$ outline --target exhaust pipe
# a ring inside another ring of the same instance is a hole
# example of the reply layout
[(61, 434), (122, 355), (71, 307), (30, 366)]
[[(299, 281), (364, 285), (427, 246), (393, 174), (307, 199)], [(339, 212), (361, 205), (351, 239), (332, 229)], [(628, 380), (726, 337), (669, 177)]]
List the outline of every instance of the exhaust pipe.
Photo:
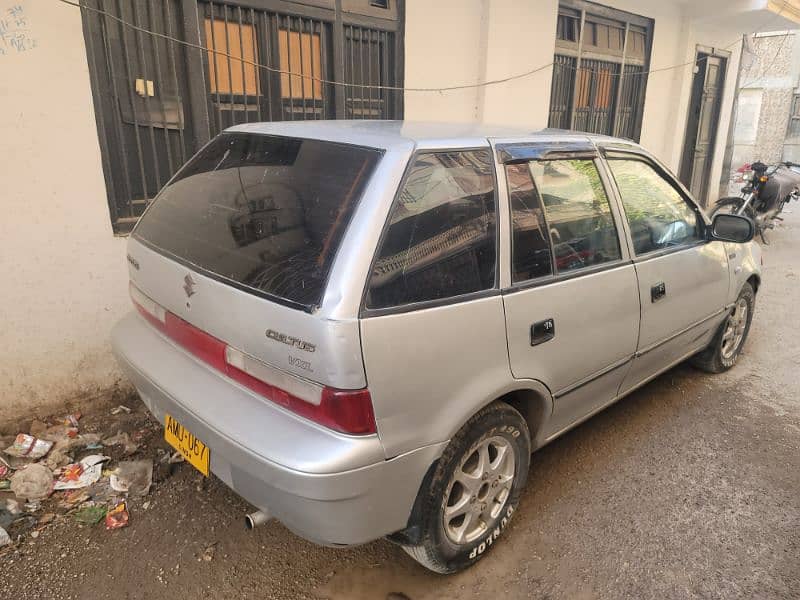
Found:
[(271, 519), (271, 515), (265, 511), (256, 511), (245, 516), (245, 525), (248, 530), (252, 530), (258, 526), (262, 525)]

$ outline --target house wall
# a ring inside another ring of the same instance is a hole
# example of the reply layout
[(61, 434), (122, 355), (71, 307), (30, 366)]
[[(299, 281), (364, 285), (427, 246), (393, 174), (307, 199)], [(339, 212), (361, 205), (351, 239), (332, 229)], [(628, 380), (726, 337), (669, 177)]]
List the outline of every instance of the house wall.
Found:
[(0, 44), (0, 171), (3, 216), (0, 220), (0, 279), (0, 312), (0, 417), (39, 405), (48, 405), (107, 389), (120, 375), (110, 354), (108, 335), (113, 322), (128, 310), (125, 240), (112, 235), (102, 171), (79, 11), (62, 4), (35, 0), (0, 0), (0, 18), (17, 30), (8, 9), (21, 6), (26, 38), (19, 47)]
[[(541, 0), (534, 3), (526, 0), (440, 0), (435, 3), (409, 0), (406, 10), (406, 86), (418, 87), (472, 84), (500, 79), (528, 71), (553, 61), (558, 0)], [(652, 72), (648, 78), (640, 143), (677, 172), (683, 146), (696, 46), (726, 48), (730, 51), (711, 179), (719, 182), (735, 87), (741, 32), (708, 24), (716, 21), (686, 17), (685, 5), (659, 0), (606, 0), (601, 4), (652, 18), (655, 22), (651, 59)], [(523, 125), (538, 128), (547, 127), (552, 69), (548, 67), (526, 77), (487, 87), (437, 93), (408, 91), (405, 95), (407, 119), (440, 120), (474, 119), (490, 123)], [(435, 40), (436, 51), (431, 51), (431, 40)], [(682, 64), (679, 68), (658, 70)]]

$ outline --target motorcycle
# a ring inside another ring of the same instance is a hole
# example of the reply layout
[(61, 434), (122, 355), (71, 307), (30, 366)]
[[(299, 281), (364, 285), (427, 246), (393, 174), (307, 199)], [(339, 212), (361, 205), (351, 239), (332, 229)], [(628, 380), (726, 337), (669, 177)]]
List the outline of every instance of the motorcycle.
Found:
[(740, 174), (738, 181), (744, 183), (740, 196), (720, 198), (715, 204), (712, 217), (720, 212), (745, 216), (752, 220), (764, 244), (768, 244), (764, 235), (765, 229), (773, 229), (776, 221), (782, 221), (780, 214), (787, 202), (800, 199), (800, 165), (786, 161), (769, 166), (761, 162), (745, 165), (736, 172)]

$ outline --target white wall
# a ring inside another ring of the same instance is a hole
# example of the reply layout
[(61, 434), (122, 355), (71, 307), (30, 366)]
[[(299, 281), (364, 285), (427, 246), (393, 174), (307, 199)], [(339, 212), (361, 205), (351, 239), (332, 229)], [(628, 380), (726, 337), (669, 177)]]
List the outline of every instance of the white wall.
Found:
[[(528, 71), (553, 61), (558, 0), (440, 0), (436, 2), (408, 0), (406, 15), (406, 85), (411, 87), (471, 84), (499, 79)], [(683, 146), (696, 46), (726, 48), (732, 53), (728, 65), (716, 147), (712, 166), (710, 191), (715, 191), (720, 177), (738, 66), (740, 32), (734, 26), (713, 28), (686, 16), (687, 4), (668, 0), (604, 0), (601, 4), (655, 19), (651, 64), (653, 71), (648, 78), (640, 142), (677, 172)], [(552, 69), (547, 68), (524, 78), (493, 86), (455, 92), (434, 93), (409, 91), (405, 93), (406, 119), (429, 120), (473, 120), (501, 124), (517, 124), (539, 128), (547, 126)], [(741, 21), (736, 14), (726, 17), (737, 22)], [(659, 69), (688, 63), (677, 68)]]
[[(486, 0), (439, 0), (432, 2), (421, 0), (410, 0), (406, 5), (405, 60), (405, 86), (411, 88), (442, 87), (476, 83), (481, 77), (479, 68), (483, 55), (481, 42), (483, 29), (482, 14)], [(441, 92), (406, 92), (404, 99), (406, 120), (473, 121), (477, 119), (478, 97), (475, 89)]]
[(8, 9), (17, 5), (23, 7), (27, 40), (25, 52), (0, 44), (0, 153), (1, 242), (0, 265), (0, 416), (8, 416), (24, 408), (53, 403), (107, 389), (119, 376), (107, 342), (112, 323), (128, 310), (125, 240), (112, 235), (102, 170), (79, 10), (59, 3), (36, 0), (0, 0), (0, 17), (9, 23)]

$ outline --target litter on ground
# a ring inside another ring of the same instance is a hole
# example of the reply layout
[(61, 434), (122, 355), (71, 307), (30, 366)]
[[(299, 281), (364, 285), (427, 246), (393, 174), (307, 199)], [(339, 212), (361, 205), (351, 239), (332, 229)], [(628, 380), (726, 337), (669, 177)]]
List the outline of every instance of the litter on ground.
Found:
[(54, 490), (72, 490), (86, 487), (94, 483), (100, 479), (102, 472), (102, 466), (104, 462), (109, 460), (109, 457), (101, 455), (91, 455), (82, 459), (79, 463), (75, 463), (68, 465), (62, 469), (62, 473), (54, 486)]
[(105, 517), (105, 526), (107, 530), (118, 529), (127, 526), (129, 522), (129, 514), (127, 510), (125, 502), (121, 502), (115, 506), (115, 507), (108, 511)]
[(5, 449), (5, 453), (11, 456), (19, 458), (38, 459), (44, 457), (53, 445), (52, 441), (37, 438), (31, 435), (19, 433), (15, 439), (13, 444)]
[(110, 476), (110, 484), (112, 489), (118, 492), (127, 493), (137, 496), (144, 496), (149, 492), (152, 481), (153, 469), (153, 460), (138, 460), (136, 461), (127, 461), (121, 462)]
[(25, 500), (34, 501), (46, 498), (52, 493), (54, 484), (52, 471), (43, 465), (38, 463), (32, 463), (21, 468), (12, 476), (10, 486), (11, 491), (15, 494), (18, 500)]
[(0, 527), (0, 547), (2, 547), (11, 544), (12, 540), (7, 532), (4, 528)]

